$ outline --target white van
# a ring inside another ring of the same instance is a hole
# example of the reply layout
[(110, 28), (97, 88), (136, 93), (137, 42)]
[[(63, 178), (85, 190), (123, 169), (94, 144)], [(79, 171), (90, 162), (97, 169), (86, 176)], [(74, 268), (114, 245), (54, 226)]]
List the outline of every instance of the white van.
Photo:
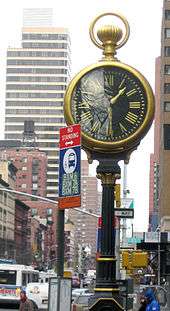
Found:
[(38, 283), (29, 283), (26, 288), (26, 293), (28, 298), (34, 303), (35, 309), (37, 308), (37, 310), (48, 310), (48, 295), (49, 283), (42, 283), (36, 282)]

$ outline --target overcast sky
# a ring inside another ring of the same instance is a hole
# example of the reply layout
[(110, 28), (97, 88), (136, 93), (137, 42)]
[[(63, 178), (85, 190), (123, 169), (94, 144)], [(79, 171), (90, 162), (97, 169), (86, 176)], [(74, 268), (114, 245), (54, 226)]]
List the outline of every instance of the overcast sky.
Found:
[[(21, 47), (22, 12), (24, 8), (44, 8), (46, 7), (54, 9), (54, 17), (53, 24), (57, 27), (68, 27), (70, 31), (72, 46), (72, 72), (75, 74), (84, 67), (98, 61), (101, 57), (101, 51), (96, 48), (90, 40), (89, 35), (89, 25), (97, 15), (106, 12), (118, 12), (125, 16), (129, 23), (131, 32), (130, 37), (126, 45), (119, 50), (117, 55), (119, 60), (136, 68), (147, 78), (154, 90), (155, 72), (155, 58), (160, 55), (160, 39), (162, 11), (162, 0), (88, 0), (84, 1), (78, 0), (48, 0), (48, 2), (43, 0), (19, 0), (13, 1), (9, 0), (1, 1), (0, 20), (0, 27), (1, 31), (0, 46), (0, 110), (1, 114), (0, 125), (0, 138), (3, 138), (5, 97), (5, 81), (6, 59), (6, 51), (8, 47)], [(134, 197), (135, 201), (135, 210), (134, 229), (137, 231), (144, 231), (147, 229), (149, 193), (149, 156), (153, 149), (153, 127), (142, 142), (138, 150), (133, 153), (128, 168), (128, 187), (130, 190), (130, 197)], [(111, 21), (118, 23), (117, 19), (108, 19), (107, 23)], [(95, 171), (94, 166), (91, 166), (92, 175)]]

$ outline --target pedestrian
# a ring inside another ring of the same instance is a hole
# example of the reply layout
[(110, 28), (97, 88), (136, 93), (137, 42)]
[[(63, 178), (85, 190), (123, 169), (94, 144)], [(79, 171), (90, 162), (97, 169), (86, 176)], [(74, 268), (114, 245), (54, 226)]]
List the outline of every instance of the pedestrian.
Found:
[(146, 299), (143, 295), (140, 300), (140, 307), (138, 311), (146, 311), (147, 301), (146, 303)]
[(25, 290), (21, 290), (20, 295), (20, 304), (19, 311), (34, 311), (34, 306), (32, 302), (32, 301), (27, 298), (26, 292)]
[(158, 301), (156, 300), (155, 295), (152, 289), (150, 288), (148, 288), (145, 293), (146, 303), (147, 301), (146, 311), (160, 311), (160, 305)]

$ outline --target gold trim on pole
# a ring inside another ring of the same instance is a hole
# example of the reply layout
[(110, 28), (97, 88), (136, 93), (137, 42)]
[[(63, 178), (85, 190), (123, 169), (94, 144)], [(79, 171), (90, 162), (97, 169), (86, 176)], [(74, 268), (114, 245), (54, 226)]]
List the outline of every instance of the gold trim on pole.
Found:
[(99, 291), (97, 292), (101, 291), (114, 292), (112, 291), (116, 292), (120, 291), (120, 288), (94, 288), (94, 291)]
[(113, 258), (106, 258), (100, 257), (95, 260), (97, 261), (102, 261), (100, 262), (109, 261), (116, 261), (116, 256), (115, 258), (111, 257)]

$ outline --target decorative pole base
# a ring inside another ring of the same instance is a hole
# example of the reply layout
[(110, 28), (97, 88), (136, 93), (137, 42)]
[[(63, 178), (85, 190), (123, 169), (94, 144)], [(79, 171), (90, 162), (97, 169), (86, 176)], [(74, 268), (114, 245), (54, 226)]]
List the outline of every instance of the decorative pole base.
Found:
[(119, 292), (119, 287), (116, 282), (116, 263), (115, 248), (114, 207), (114, 197), (115, 185), (116, 179), (120, 178), (120, 168), (118, 164), (119, 160), (111, 159), (100, 159), (99, 164), (97, 168), (97, 178), (101, 179), (102, 189), (102, 213), (101, 236), (101, 252), (99, 257), (96, 261), (96, 279), (95, 296), (90, 297), (89, 304), (89, 310), (94, 311), (100, 311), (113, 310), (117, 311), (124, 310), (122, 303), (122, 299)]

